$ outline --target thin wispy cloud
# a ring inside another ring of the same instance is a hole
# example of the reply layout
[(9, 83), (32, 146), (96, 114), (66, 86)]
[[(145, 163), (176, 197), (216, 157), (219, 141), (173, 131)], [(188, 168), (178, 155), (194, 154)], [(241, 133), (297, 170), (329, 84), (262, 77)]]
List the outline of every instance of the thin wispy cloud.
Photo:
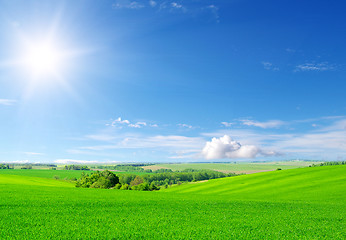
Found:
[(118, 142), (114, 144), (80, 147), (80, 149), (99, 151), (113, 149), (150, 148), (164, 148), (176, 150), (185, 149), (193, 149), (197, 151), (205, 141), (201, 138), (197, 137), (190, 137), (175, 135), (162, 136), (161, 134), (156, 136), (147, 136), (127, 137)]
[(262, 122), (246, 119), (242, 119), (244, 120), (240, 120), (240, 121), (243, 125), (252, 126), (263, 128), (277, 128), (285, 124), (285, 122), (278, 120), (272, 120), (264, 122)]
[(127, 127), (132, 128), (136, 128), (151, 127), (158, 127), (158, 125), (156, 124), (148, 124), (148, 123), (143, 121), (139, 121), (134, 123), (132, 123), (128, 120), (124, 119), (124, 120), (120, 117), (119, 117), (116, 119), (111, 121), (111, 123), (107, 123), (106, 126), (109, 126), (119, 128)]
[(146, 6), (138, 1), (121, 0), (117, 0), (116, 2), (112, 4), (112, 7), (115, 9), (120, 9), (124, 8), (131, 9), (140, 9), (145, 7)]
[(149, 3), (149, 4), (151, 7), (155, 7), (157, 4), (157, 2), (153, 0), (150, 0)]
[(296, 72), (303, 71), (322, 71), (335, 70), (336, 68), (336, 66), (327, 62), (324, 62), (320, 63), (306, 63), (298, 65), (296, 67), (294, 71)]
[(23, 153), (29, 156), (36, 156), (45, 155), (43, 153), (33, 152), (25, 152)]
[(262, 64), (265, 70), (277, 71), (281, 70), (279, 68), (275, 66), (270, 62), (262, 62)]
[(209, 10), (213, 16), (216, 21), (216, 22), (220, 22), (219, 9), (220, 8), (215, 5), (212, 4), (207, 6), (206, 5), (205, 9)]
[(0, 105), (10, 106), (16, 104), (17, 102), (17, 100), (9, 99), (0, 99)]
[(93, 140), (100, 141), (111, 141), (115, 139), (115, 137), (110, 135), (104, 134), (95, 134), (91, 135), (87, 135), (86, 138)]
[(112, 5), (113, 9), (119, 10), (123, 9), (138, 10), (146, 9), (146, 8), (155, 10), (160, 13), (164, 12), (171, 13), (178, 13), (191, 14), (192, 16), (196, 16), (208, 14), (213, 18), (215, 22), (220, 22), (219, 7), (215, 5), (202, 2), (198, 3), (199, 2), (195, 2), (191, 5), (189, 1), (168, 1), (170, 0), (162, 1), (151, 0), (147, 1), (142, 1), (120, 0), (116, 0)]
[(130, 124), (127, 126), (134, 128), (141, 128), (147, 126), (147, 123), (145, 122), (138, 122), (134, 124)]
[(69, 159), (58, 159), (54, 161), (54, 163), (61, 164), (94, 164), (99, 162), (97, 161), (83, 160)]
[(226, 127), (230, 127), (235, 124), (231, 122), (221, 122), (222, 125)]
[(191, 125), (185, 124), (178, 124), (178, 126), (184, 128), (191, 129), (195, 128)]

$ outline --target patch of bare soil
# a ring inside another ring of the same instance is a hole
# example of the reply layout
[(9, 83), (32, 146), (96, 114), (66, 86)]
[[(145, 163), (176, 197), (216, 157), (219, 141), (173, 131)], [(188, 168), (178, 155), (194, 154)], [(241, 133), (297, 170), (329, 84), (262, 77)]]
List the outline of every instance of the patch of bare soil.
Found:
[(160, 169), (170, 169), (168, 168), (159, 166), (151, 165), (149, 166), (143, 166), (142, 168), (146, 170), (149, 169), (151, 169), (153, 171)]
[(198, 183), (207, 182), (209, 180), (201, 180), (203, 181), (191, 182), (190, 183), (190, 184), (194, 184)]
[(254, 170), (240, 171), (235, 171), (236, 174), (242, 174), (240, 173), (246, 174), (250, 174), (264, 172), (274, 171), (276, 169), (272, 169), (268, 170)]

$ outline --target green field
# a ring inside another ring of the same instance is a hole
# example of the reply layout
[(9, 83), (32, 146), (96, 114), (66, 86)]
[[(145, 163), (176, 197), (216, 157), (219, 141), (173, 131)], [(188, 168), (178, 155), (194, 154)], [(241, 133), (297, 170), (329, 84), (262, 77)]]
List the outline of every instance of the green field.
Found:
[(72, 183), (52, 179), (0, 173), (0, 239), (196, 239), (345, 239), (346, 191), (346, 166), (327, 166), (319, 167), (269, 172), (212, 180), (202, 183), (186, 184), (155, 192), (126, 191), (107, 189), (86, 189), (74, 188)]
[[(48, 178), (52, 178), (55, 176), (59, 176), (60, 179), (69, 178), (80, 178), (81, 175), (83, 171), (79, 170), (54, 170), (34, 169), (0, 169), (0, 176), (1, 174), (14, 175), (26, 176), (37, 177)], [(84, 171), (84, 172), (89, 174), (94, 171)]]
[(205, 170), (206, 169), (219, 171), (227, 173), (231, 172), (240, 173), (251, 173), (263, 171), (267, 171), (276, 170), (277, 168), (286, 169), (292, 169), (297, 168), (306, 167), (315, 163), (316, 164), (321, 163), (319, 162), (297, 161), (284, 161), (280, 162), (276, 162), (256, 163), (197, 163), (163, 164), (159, 164), (146, 166), (142, 168), (155, 170), (162, 168), (172, 169), (174, 171), (181, 171), (189, 168)]

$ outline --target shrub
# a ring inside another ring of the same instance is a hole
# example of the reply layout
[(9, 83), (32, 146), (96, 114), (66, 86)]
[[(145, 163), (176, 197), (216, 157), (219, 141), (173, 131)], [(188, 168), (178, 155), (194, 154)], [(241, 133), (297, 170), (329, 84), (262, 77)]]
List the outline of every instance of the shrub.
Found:
[(119, 178), (113, 173), (107, 170), (101, 172), (98, 171), (93, 173), (91, 176), (85, 175), (83, 171), (82, 176), (76, 183), (76, 187), (91, 188), (109, 188), (113, 187), (117, 184), (119, 183)]
[(128, 190), (129, 189), (129, 185), (127, 184), (123, 184), (120, 189), (123, 190)]

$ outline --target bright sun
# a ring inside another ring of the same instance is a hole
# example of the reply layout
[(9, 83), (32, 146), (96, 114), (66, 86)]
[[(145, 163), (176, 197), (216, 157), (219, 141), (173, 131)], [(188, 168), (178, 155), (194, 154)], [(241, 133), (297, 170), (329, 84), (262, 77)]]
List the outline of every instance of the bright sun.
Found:
[(55, 48), (53, 44), (45, 43), (39, 44), (34, 44), (27, 47), (26, 53), (24, 58), (24, 62), (29, 71), (36, 77), (45, 75), (49, 75), (56, 74), (59, 70), (62, 60), (61, 53)]

